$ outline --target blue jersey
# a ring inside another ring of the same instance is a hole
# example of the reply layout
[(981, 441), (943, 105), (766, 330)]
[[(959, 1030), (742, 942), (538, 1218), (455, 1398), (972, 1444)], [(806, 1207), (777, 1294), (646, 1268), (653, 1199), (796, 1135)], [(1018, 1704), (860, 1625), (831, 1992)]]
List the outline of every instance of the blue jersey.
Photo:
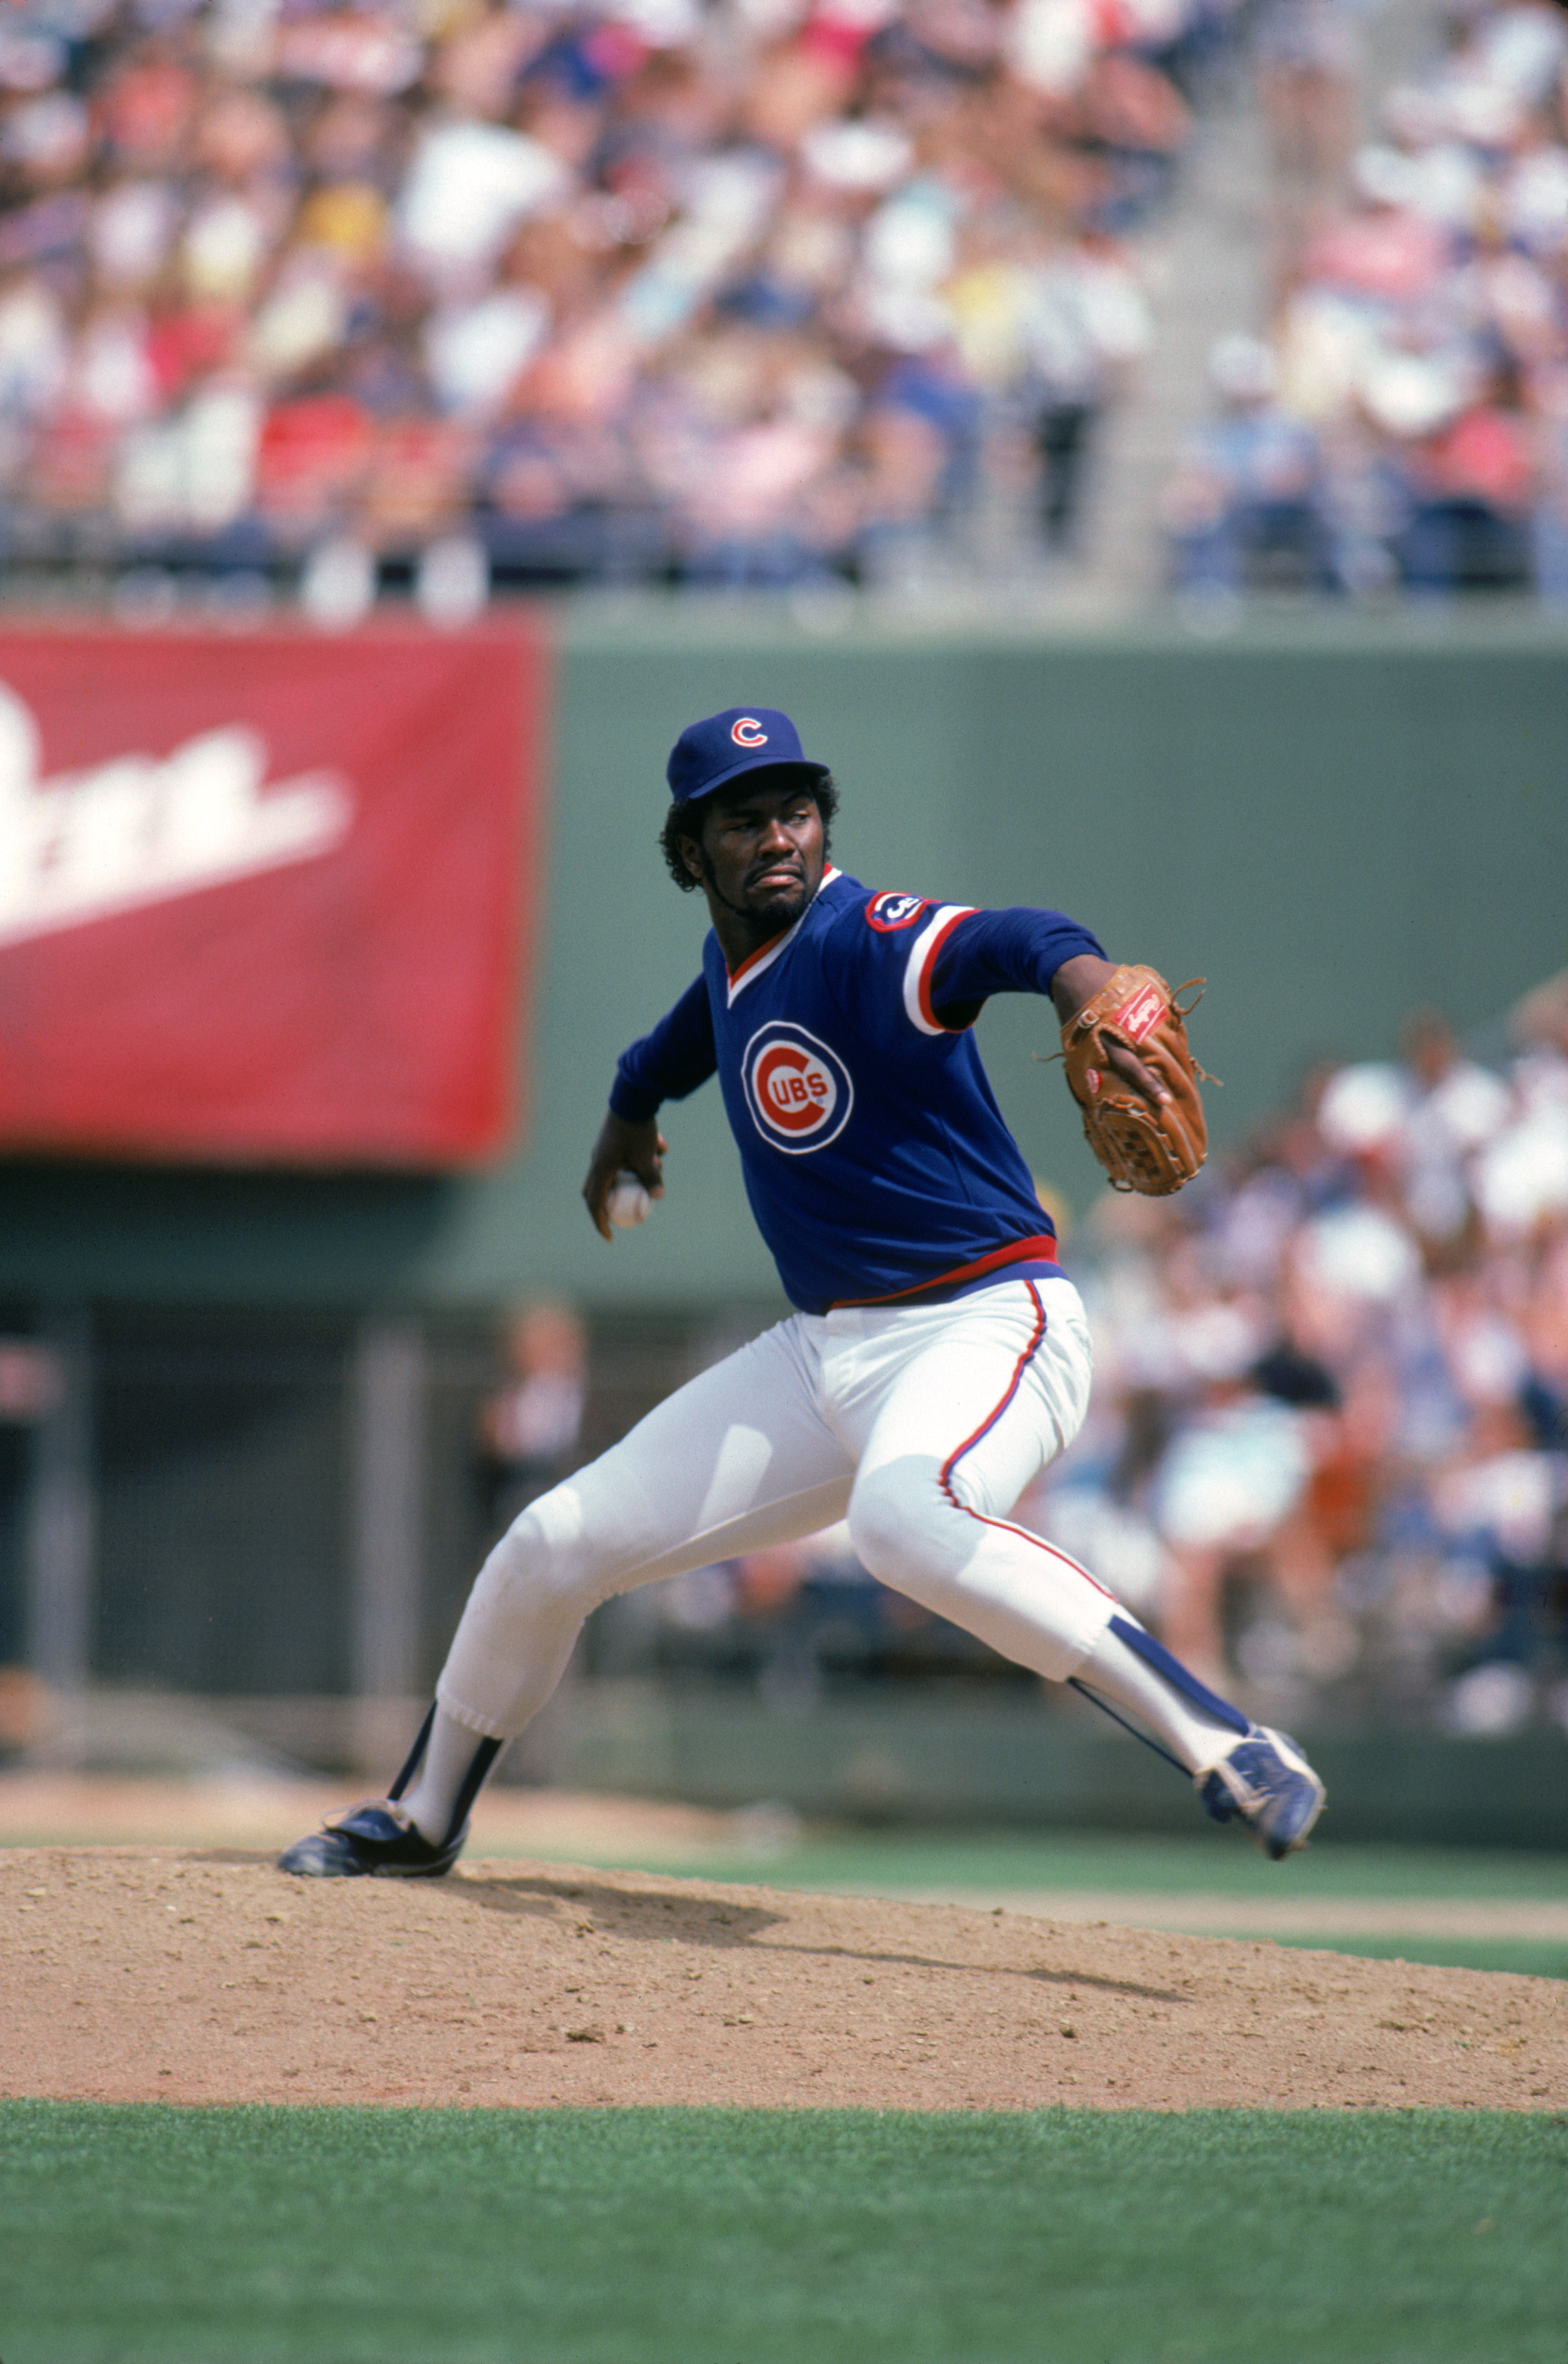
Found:
[(831, 868), (801, 920), (729, 974), (714, 934), (705, 943), (703, 974), (658, 1027), (622, 1055), (610, 1103), (617, 1114), (637, 1122), (718, 1074), (754, 1216), (791, 1301), (804, 1311), (951, 1294), (1052, 1265), (1056, 1245), (1026, 1165), (997, 1108), (969, 1029), (994, 991), (1045, 992), (1063, 960), (1102, 949), (1092, 934), (1058, 913), (1036, 910), (983, 911), (901, 893), (874, 893)]

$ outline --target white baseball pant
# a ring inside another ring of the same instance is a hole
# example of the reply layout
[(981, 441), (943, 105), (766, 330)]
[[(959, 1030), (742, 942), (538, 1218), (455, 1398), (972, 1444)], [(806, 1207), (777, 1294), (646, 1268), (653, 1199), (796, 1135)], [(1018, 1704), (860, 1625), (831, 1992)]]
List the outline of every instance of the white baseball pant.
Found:
[(853, 1549), (872, 1574), (1048, 1678), (1064, 1681), (1093, 1649), (1118, 1604), (1068, 1556), (1006, 1519), (1026, 1484), (1076, 1435), (1087, 1406), (1092, 1353), (1080, 1298), (1067, 1279), (1004, 1281), (949, 1305), (793, 1315), (675, 1392), (607, 1453), (527, 1508), (495, 1548), (477, 1578), (437, 1688), (440, 1707), (473, 1732), (505, 1740), (522, 1729), (560, 1681), (585, 1616), (606, 1599), (662, 1578), (801, 1537), (847, 1516)]

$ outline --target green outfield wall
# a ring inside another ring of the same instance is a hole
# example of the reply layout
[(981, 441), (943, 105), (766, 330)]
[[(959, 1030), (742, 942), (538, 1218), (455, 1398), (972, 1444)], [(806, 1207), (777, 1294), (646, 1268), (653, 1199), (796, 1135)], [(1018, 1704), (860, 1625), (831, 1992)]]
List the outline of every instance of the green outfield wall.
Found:
[[(617, 1050), (664, 1009), (694, 974), (704, 914), (667, 882), (656, 850), (664, 751), (686, 720), (736, 701), (784, 706), (839, 776), (844, 799), (835, 855), (868, 883), (976, 902), (1056, 904), (1095, 925), (1111, 951), (1210, 981), (1195, 1035), (1203, 1062), (1226, 1081), (1212, 1103), (1218, 1142), (1232, 1141), (1286, 1095), (1311, 1058), (1386, 1054), (1409, 1008), (1433, 1002), (1485, 1048), (1503, 1048), (1502, 1015), (1518, 994), (1568, 962), (1568, 627), (1497, 619), (1308, 619), (1253, 625), (1218, 642), (1171, 625), (1053, 637), (759, 617), (722, 608), (584, 610), (559, 622), (553, 723), (551, 853), (538, 957), (526, 1136), (495, 1169), (467, 1176), (256, 1176), (24, 1161), (0, 1165), (0, 1293), (10, 1298), (459, 1310), (546, 1288), (622, 1306), (769, 1300), (775, 1285), (748, 1217), (716, 1092), (670, 1112), (669, 1198), (644, 1231), (603, 1246), (575, 1195)], [(985, 1013), (981, 1038), (999, 1096), (1036, 1170), (1082, 1210), (1097, 1182), (1058, 1074), (1032, 1062), (1055, 1041), (1046, 1010), (1008, 1001)]]

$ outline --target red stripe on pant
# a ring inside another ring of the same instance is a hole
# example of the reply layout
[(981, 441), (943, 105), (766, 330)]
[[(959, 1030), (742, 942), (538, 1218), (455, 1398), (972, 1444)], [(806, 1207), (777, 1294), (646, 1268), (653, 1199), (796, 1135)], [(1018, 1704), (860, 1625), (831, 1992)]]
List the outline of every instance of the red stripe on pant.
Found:
[(1029, 1340), (1018, 1356), (1007, 1386), (995, 1406), (943, 1464), (938, 1482), (951, 1506), (982, 1524), (1018, 1537), (1070, 1568), (1106, 1598), (1114, 1600), (1116, 1596), (1076, 1562), (1039, 1536), (1008, 1522), (982, 1514), (960, 1500), (951, 1485), (952, 1473), (963, 1457), (982, 1441), (1010, 1407), (1028, 1368), (1046, 1333), (1047, 1315), (1036, 1284), (1031, 1280), (1025, 1284), (1034, 1303), (1036, 1318)]

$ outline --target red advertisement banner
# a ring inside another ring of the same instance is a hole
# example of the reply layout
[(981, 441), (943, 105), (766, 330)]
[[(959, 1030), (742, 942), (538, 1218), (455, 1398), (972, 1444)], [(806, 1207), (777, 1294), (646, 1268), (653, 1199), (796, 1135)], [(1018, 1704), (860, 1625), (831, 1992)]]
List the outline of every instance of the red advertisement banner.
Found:
[(520, 1121), (517, 1047), (532, 884), (539, 873), (546, 650), (533, 630), (484, 627), (459, 636), (390, 626), (339, 640), (302, 633), (0, 632), (0, 1149), (204, 1162), (429, 1168), (496, 1153)]

